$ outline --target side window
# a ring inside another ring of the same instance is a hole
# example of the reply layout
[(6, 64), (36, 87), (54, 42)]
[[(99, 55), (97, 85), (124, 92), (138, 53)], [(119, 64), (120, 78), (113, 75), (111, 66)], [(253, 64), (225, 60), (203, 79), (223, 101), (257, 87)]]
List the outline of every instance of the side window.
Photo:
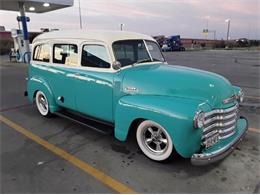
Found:
[(33, 59), (33, 60), (37, 61), (50, 62), (50, 45), (48, 44), (40, 44), (42, 45), (37, 45), (34, 50)]
[(54, 44), (53, 49), (53, 63), (63, 64), (71, 66), (78, 66), (78, 52), (77, 45), (71, 44)]
[(105, 47), (101, 45), (84, 45), (83, 47), (82, 54), (81, 65), (83, 66), (101, 68), (110, 68), (109, 58), (108, 55), (107, 51)]
[(164, 62), (165, 60), (158, 45), (155, 42), (151, 41), (146, 41), (147, 47), (154, 61), (159, 61)]

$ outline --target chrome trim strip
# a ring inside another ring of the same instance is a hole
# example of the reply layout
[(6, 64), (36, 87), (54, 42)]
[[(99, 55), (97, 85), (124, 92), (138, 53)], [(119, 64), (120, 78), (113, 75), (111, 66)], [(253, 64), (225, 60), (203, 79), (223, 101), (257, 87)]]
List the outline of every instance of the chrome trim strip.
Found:
[(208, 138), (209, 138), (216, 134), (219, 134), (219, 139), (223, 139), (228, 138), (228, 137), (233, 135), (235, 133), (234, 128), (235, 130), (236, 125), (231, 126), (230, 128), (222, 130), (217, 130), (211, 131), (207, 134), (203, 135), (201, 138), (203, 145), (205, 141), (206, 142)]
[(224, 136), (219, 136), (220, 141), (221, 139), (225, 139), (235, 134), (235, 131), (232, 131), (232, 132)]
[(219, 120), (225, 120), (230, 119), (236, 116), (237, 114), (235, 111), (234, 113), (224, 116), (216, 116), (212, 118), (210, 118), (204, 121), (204, 125), (206, 125), (214, 121)]
[(209, 131), (208, 130), (213, 128), (216, 127), (224, 127), (230, 125), (234, 123), (236, 123), (236, 119), (234, 119), (225, 123), (219, 122), (221, 123), (215, 123), (203, 129), (203, 132)]
[[(223, 139), (228, 137), (234, 134), (236, 132), (232, 130), (236, 129), (235, 128), (236, 126), (234, 123), (234, 125), (226, 129), (220, 130), (216, 129), (218, 130), (211, 131), (208, 133), (202, 136), (201, 140), (206, 141), (203, 139), (207, 139), (212, 136), (216, 134), (219, 134), (219, 139)], [(225, 135), (221, 135), (224, 134), (227, 133), (229, 133)]]
[(237, 109), (238, 108), (238, 104), (236, 104), (236, 105), (230, 108), (224, 109), (219, 109), (213, 110), (209, 112), (205, 113), (205, 116), (206, 118), (214, 114), (222, 114), (231, 112)]
[(234, 125), (229, 128), (221, 130), (219, 130), (219, 133), (222, 134), (226, 133), (235, 129), (236, 125)]
[(213, 130), (215, 131), (211, 131), (207, 134), (202, 136), (201, 139), (203, 140), (208, 138), (216, 134), (218, 134), (218, 130)]
[(228, 98), (223, 100), (223, 103), (226, 104), (227, 104), (236, 100), (237, 99), (237, 95), (232, 95), (232, 96)]

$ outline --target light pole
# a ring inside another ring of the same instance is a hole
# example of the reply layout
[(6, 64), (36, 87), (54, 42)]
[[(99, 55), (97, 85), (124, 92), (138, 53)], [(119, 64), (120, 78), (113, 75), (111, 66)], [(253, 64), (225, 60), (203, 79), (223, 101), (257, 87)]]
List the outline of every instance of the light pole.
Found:
[(205, 36), (207, 40), (208, 38), (208, 32), (209, 32), (208, 28), (210, 16), (206, 16), (206, 31)]
[(227, 35), (226, 39), (228, 42), (229, 38), (230, 26), (230, 19), (227, 19), (224, 21), (228, 23), (227, 31)]
[(79, 15), (80, 25), (80, 29), (82, 29), (82, 22), (81, 13), (81, 9), (80, 0), (79, 1)]
[(122, 32), (124, 24), (122, 22), (120, 25), (120, 29)]

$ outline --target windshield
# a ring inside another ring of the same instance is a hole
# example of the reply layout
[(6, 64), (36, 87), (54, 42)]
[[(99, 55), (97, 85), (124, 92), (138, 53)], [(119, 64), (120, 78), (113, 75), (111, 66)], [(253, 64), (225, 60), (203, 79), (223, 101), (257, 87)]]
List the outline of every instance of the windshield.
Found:
[(136, 63), (140, 63), (156, 61), (164, 62), (165, 61), (160, 50), (160, 49), (156, 43), (152, 41), (136, 40), (123, 40), (121, 41), (117, 41), (113, 43), (113, 49), (116, 61), (120, 62), (122, 67), (129, 65), (131, 65)]

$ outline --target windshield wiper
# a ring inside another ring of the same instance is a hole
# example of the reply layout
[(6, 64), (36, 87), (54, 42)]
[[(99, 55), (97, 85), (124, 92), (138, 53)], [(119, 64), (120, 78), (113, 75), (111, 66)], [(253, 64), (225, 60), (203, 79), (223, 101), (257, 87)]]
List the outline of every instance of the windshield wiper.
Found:
[(139, 60), (132, 65), (135, 65), (140, 63), (151, 62), (152, 62), (150, 58), (147, 58)]

